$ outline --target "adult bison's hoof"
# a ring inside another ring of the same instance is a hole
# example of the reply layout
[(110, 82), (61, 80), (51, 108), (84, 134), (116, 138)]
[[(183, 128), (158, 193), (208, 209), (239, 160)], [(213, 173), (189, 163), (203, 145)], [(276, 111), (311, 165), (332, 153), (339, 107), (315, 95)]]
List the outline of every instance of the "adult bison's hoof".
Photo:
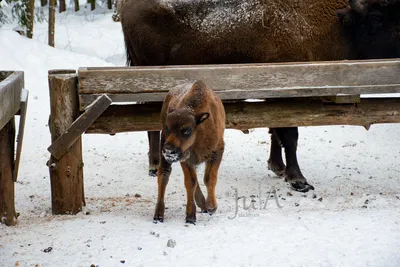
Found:
[(268, 161), (268, 169), (275, 173), (277, 176), (282, 177), (284, 175), (285, 171), (285, 166), (282, 162), (282, 164), (278, 164), (274, 162), (270, 159)]
[(302, 181), (296, 181), (294, 182), (289, 182), (291, 186), (292, 189), (299, 192), (308, 192), (310, 190), (314, 190), (314, 187), (306, 182)]
[(196, 218), (186, 218), (186, 222), (187, 224), (191, 224), (196, 225)]
[(149, 169), (149, 174), (148, 172), (149, 176), (154, 177), (158, 176), (157, 175), (157, 169)]
[(163, 217), (159, 215), (155, 215), (153, 218), (153, 223), (157, 224), (159, 222), (163, 223)]

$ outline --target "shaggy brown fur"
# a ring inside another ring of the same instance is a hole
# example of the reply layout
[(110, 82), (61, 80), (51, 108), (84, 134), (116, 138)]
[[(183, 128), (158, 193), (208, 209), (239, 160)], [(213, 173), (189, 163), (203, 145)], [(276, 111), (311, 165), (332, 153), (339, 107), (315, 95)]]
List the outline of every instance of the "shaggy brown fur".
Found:
[[(195, 224), (196, 220), (196, 211), (195, 202), (200, 207), (203, 212), (208, 212), (213, 215), (217, 208), (217, 203), (215, 193), (219, 166), (221, 162), (224, 149), (225, 112), (222, 102), (216, 94), (201, 81), (197, 81), (192, 85), (184, 85), (178, 88), (172, 89), (167, 95), (164, 101), (161, 113), (162, 130), (161, 137), (160, 164), (158, 171), (158, 197), (154, 219), (155, 222), (164, 220), (164, 199), (165, 191), (171, 171), (171, 164), (179, 161), (183, 170), (186, 190), (187, 191), (186, 222)], [(206, 201), (198, 184), (196, 172), (196, 165), (205, 162), (206, 166), (204, 180), (208, 194)]]

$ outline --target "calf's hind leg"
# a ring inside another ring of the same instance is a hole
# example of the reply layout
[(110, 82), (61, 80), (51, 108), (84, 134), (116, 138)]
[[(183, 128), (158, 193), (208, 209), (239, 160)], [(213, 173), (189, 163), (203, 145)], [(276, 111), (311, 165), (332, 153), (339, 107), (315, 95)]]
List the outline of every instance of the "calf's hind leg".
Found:
[(298, 131), (298, 127), (289, 127), (287, 128), (274, 128), (273, 130), (284, 148), (285, 152), (286, 162), (285, 177), (285, 181), (290, 183), (291, 187), (295, 190), (301, 192), (306, 192), (315, 188), (308, 183), (306, 179), (303, 175), (298, 164), (296, 152), (297, 151)]
[(206, 162), (206, 167), (204, 177), (204, 182), (206, 186), (207, 190), (207, 195), (206, 206), (207, 210), (210, 215), (214, 214), (216, 211), (218, 206), (217, 203), (215, 191), (218, 177), (218, 170), (221, 162), (224, 149), (225, 148), (221, 148), (219, 151), (213, 152), (213, 154), (212, 159)]
[(206, 201), (204, 196), (201, 190), (199, 184), (196, 188), (195, 195), (195, 199), (196, 205), (200, 208), (202, 213), (206, 213), (207, 211), (206, 205)]

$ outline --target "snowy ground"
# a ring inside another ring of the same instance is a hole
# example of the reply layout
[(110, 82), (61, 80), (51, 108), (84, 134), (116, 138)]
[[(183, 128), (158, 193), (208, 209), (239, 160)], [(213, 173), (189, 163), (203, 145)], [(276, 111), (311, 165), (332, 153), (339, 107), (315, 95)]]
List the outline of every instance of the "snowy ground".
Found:
[[(57, 17), (56, 34), (56, 49), (47, 46), (47, 24), (36, 24), (34, 40), (29, 40), (11, 31), (15, 25), (6, 25), (0, 29), (0, 70), (25, 70), (26, 87), (30, 92), (28, 116), (19, 181), (16, 185), (16, 208), (20, 213), (19, 224), (13, 228), (0, 225), (0, 266), (137, 266), (250, 266), (400, 266), (400, 171), (398, 162), (400, 158), (400, 125), (374, 125), (368, 132), (362, 127), (301, 127), (298, 153), (299, 161), (305, 176), (317, 189), (304, 195), (290, 190), (286, 184), (267, 170), (269, 139), (266, 129), (257, 129), (247, 135), (231, 130), (226, 130), (226, 151), (220, 171), (218, 187), (219, 209), (213, 217), (199, 213), (196, 226), (184, 224), (185, 196), (182, 173), (178, 165), (174, 167), (167, 190), (165, 224), (153, 224), (152, 219), (156, 197), (156, 180), (147, 176), (147, 136), (145, 132), (121, 134), (115, 136), (87, 135), (83, 137), (85, 189), (87, 206), (76, 216), (51, 216), (49, 174), (45, 164), (50, 156), (46, 149), (51, 142), (47, 122), (49, 111), (47, 70), (57, 68), (76, 68), (80, 66), (107, 66), (124, 64), (124, 48), (120, 24), (111, 21), (111, 14), (91, 14), (83, 11), (79, 14), (67, 13)], [(245, 210), (241, 198), (235, 219), (235, 189), (249, 203), (252, 195), (255, 209)], [(279, 207), (273, 198), (268, 201), (265, 209), (260, 210), (260, 202), (265, 203), (269, 192), (274, 187), (277, 191)], [(174, 248), (166, 247), (169, 239), (177, 241)]]

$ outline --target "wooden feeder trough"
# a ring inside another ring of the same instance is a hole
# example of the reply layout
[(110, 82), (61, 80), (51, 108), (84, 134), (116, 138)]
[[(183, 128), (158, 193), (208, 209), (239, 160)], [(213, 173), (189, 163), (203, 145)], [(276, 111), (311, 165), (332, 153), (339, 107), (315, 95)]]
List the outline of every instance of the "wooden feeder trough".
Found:
[[(7, 225), (15, 225), (17, 216), (15, 209), (14, 194), (14, 184), (17, 180), (21, 153), (24, 130), (28, 96), (28, 91), (24, 89), (24, 73), (20, 71), (0, 71), (0, 223), (4, 223)], [(14, 155), (15, 147), (15, 116), (20, 115), (16, 155)]]
[[(84, 202), (82, 149), (81, 144), (81, 134), (86, 133), (114, 134), (131, 131), (157, 131), (161, 129), (160, 118), (161, 105), (166, 94), (172, 87), (197, 80), (202, 80), (217, 93), (224, 102), (227, 128), (245, 131), (251, 128), (333, 125), (360, 125), (367, 129), (374, 123), (400, 123), (400, 97), (379, 97), (379, 94), (400, 93), (400, 60), (368, 60), (366, 61), (351, 61), (257, 64), (171, 66), (149, 67), (80, 68), (78, 71), (56, 70), (49, 72), (50, 95), (51, 109), (50, 128), (52, 136), (52, 145), (48, 148), (52, 155), (49, 164), (52, 192), (52, 209), (54, 214), (76, 213), (80, 211)], [(361, 95), (376, 94), (373, 98)], [(260, 101), (245, 101), (249, 99), (262, 99)]]

